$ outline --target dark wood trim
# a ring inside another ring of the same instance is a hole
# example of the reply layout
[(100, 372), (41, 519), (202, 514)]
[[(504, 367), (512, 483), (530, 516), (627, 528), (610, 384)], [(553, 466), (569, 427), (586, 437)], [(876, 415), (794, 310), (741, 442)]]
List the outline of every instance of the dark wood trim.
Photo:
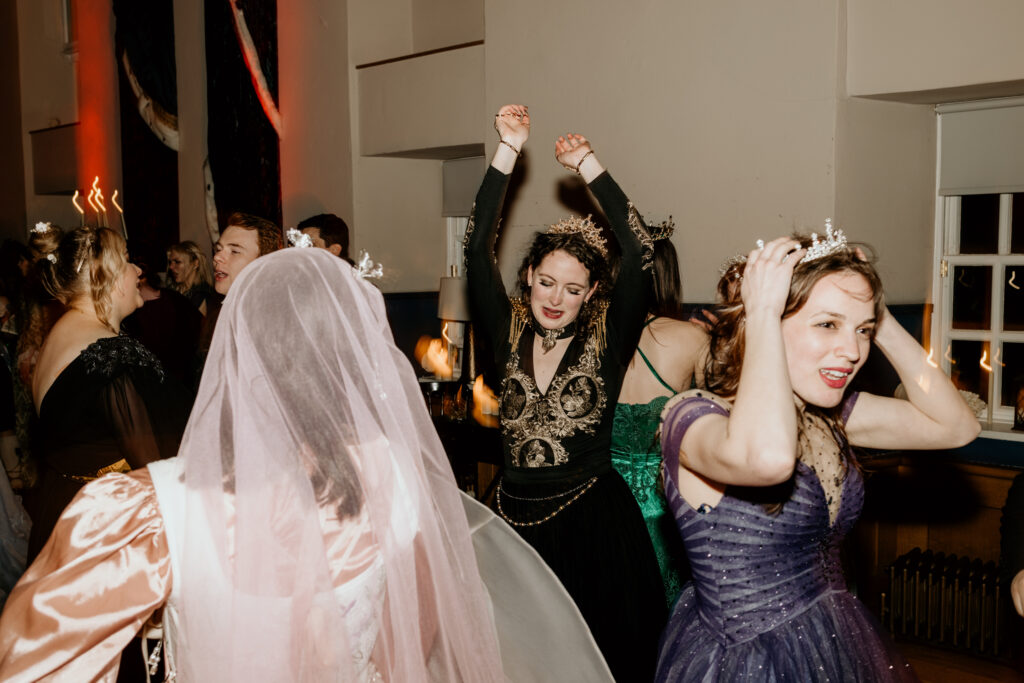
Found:
[(421, 57), (434, 54), (475, 46), (484, 44), (484, 40), (478, 40), (451, 46), (444, 47), (392, 58), (377, 61), (358, 65), (354, 68), (358, 70)]

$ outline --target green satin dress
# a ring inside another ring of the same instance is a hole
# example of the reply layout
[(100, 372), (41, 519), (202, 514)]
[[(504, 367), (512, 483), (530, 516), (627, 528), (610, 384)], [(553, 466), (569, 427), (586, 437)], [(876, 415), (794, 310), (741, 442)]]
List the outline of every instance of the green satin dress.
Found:
[[(618, 403), (615, 410), (611, 443), (612, 464), (628, 484), (641, 509), (654, 547), (663, 581), (667, 604), (671, 608), (685, 583), (690, 577), (688, 561), (672, 514), (666, 504), (660, 473), (661, 465), (661, 451), (656, 436), (661, 411), (671, 396), (659, 396), (645, 404)], [(673, 395), (677, 392), (660, 377), (642, 351), (636, 350), (656, 379)]]

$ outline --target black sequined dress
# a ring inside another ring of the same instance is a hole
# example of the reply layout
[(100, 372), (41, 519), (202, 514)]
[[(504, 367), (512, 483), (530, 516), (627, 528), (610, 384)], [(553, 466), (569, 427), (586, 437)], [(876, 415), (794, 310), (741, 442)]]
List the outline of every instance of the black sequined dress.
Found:
[(127, 471), (176, 454), (187, 417), (187, 405), (179, 389), (168, 381), (157, 358), (136, 340), (127, 336), (101, 338), (90, 345), (60, 373), (44, 396), (40, 407), (38, 440), (41, 463), (38, 504), (31, 512), (33, 524), (29, 544), (29, 562), (39, 553), (64, 508), (84, 484), (110, 471)]

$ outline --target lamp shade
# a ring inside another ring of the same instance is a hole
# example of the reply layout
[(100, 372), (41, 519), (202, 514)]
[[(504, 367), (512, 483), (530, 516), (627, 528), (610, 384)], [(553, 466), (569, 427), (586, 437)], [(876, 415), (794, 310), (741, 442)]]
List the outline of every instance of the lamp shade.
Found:
[(470, 316), (467, 294), (467, 280), (463, 277), (441, 277), (438, 301), (438, 318), (451, 321), (470, 321)]

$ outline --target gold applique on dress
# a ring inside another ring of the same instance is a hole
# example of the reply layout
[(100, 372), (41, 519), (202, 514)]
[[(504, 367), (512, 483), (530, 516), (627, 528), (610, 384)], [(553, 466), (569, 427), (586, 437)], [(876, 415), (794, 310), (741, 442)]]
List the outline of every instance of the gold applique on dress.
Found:
[(501, 399), (502, 434), (510, 446), (511, 465), (518, 467), (542, 467), (562, 465), (568, 463), (568, 452), (562, 444), (562, 440), (579, 432), (594, 434), (607, 403), (604, 381), (599, 374), (600, 364), (596, 348), (596, 339), (592, 336), (586, 340), (581, 357), (570, 368), (554, 377), (545, 395), (540, 393), (534, 380), (520, 367), (518, 345), (514, 346), (506, 367), (506, 378), (503, 383)]

